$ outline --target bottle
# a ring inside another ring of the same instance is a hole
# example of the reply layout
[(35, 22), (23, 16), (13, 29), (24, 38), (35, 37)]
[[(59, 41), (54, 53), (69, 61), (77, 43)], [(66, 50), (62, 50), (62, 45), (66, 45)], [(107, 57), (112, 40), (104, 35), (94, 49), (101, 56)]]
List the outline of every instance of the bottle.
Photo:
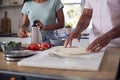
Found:
[(31, 43), (42, 43), (42, 36), (41, 32), (37, 26), (38, 21), (35, 20), (33, 23), (32, 28), (31, 39)]
[(61, 36), (62, 38), (66, 38), (67, 36), (65, 31), (63, 29), (61, 32)]

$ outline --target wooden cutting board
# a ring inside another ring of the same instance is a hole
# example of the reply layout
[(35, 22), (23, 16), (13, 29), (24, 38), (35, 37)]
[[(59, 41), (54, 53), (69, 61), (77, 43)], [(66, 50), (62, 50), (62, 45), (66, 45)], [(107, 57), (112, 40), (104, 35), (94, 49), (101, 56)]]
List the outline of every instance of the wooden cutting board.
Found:
[(11, 18), (10, 20), (7, 16), (7, 11), (5, 11), (4, 14), (4, 16), (1, 20), (1, 25), (2, 33), (11, 33)]

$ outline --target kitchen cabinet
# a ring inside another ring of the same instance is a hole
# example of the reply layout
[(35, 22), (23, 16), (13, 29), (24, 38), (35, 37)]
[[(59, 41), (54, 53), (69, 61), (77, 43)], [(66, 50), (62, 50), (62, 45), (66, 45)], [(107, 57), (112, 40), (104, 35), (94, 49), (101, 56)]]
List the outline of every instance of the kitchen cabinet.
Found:
[(0, 7), (1, 10), (5, 8), (16, 8), (20, 7), (21, 9), (22, 5), (23, 4), (16, 4), (12, 5), (8, 4), (1, 4)]
[(21, 6), (22, 5), (24, 0), (1, 0), (0, 3), (0, 8), (7, 7), (14, 7)]
[[(7, 2), (7, 0), (3, 0), (5, 1), (2, 1), (0, 5), (0, 9), (9, 8), (18, 7), (22, 7), (22, 3), (12, 4), (12, 2), (10, 3), (11, 2)], [(10, 0), (10, 1), (11, 1), (12, 0)]]
[(6, 8), (10, 7), (9, 8), (17, 7), (21, 7), (23, 6), (18, 4), (16, 5), (0, 5), (0, 9)]
[(23, 76), (14, 75), (10, 74), (4, 74), (0, 73), (0, 80), (25, 80), (27, 79)]

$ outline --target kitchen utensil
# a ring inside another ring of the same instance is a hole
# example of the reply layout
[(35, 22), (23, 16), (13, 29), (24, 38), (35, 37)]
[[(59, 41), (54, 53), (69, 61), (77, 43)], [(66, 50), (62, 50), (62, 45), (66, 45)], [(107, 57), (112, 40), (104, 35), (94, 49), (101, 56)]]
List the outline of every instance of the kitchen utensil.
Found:
[(5, 53), (5, 59), (9, 61), (18, 61), (23, 59), (27, 57), (29, 57), (37, 53), (34, 52), (29, 50), (20, 50), (18, 51), (10, 51)]
[(11, 33), (11, 19), (9, 17), (8, 19), (7, 12), (6, 10), (4, 13), (4, 18), (1, 19), (1, 28), (3, 33)]
[(60, 46), (64, 44), (65, 39), (61, 38), (52, 38), (51, 40), (50, 38), (50, 43), (54, 46)]
[(2, 47), (1, 46), (6, 44), (4, 42), (0, 42), (0, 51), (2, 51)]
[(20, 50), (22, 44), (19, 42), (19, 43), (14, 44), (16, 45), (8, 45), (8, 43), (5, 43), (1, 45), (2, 50), (3, 52), (7, 52), (11, 51)]

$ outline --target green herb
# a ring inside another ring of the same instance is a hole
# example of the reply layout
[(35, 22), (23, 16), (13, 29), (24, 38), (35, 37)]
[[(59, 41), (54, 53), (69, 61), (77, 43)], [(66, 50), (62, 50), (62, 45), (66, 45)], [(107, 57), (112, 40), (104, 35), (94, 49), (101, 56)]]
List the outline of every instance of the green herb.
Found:
[(21, 42), (15, 43), (17, 42), (11, 41), (8, 43), (6, 44), (14, 47), (16, 47), (17, 45), (21, 45)]

